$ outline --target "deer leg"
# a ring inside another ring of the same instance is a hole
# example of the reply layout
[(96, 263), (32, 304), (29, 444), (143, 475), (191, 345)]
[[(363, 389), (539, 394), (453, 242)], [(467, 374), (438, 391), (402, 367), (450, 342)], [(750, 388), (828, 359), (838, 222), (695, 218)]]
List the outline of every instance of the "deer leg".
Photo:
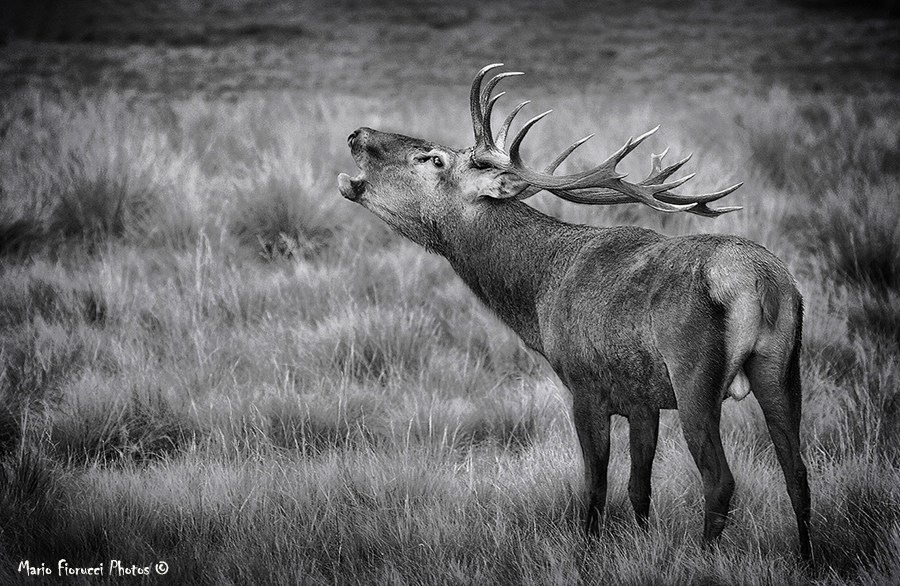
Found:
[(687, 400), (679, 403), (679, 416), (681, 420), (685, 439), (701, 475), (704, 488), (705, 504), (705, 513), (703, 539), (707, 546), (718, 538), (725, 526), (735, 485), (734, 479), (727, 462), (722, 444), (719, 427), (721, 410), (721, 404), (718, 399), (719, 388), (715, 387), (713, 394), (700, 399), (695, 395), (689, 397), (695, 400)]
[(689, 447), (701, 473), (704, 485), (705, 503), (704, 534), (704, 543), (709, 545), (719, 537), (727, 521), (731, 499), (735, 486), (734, 479), (726, 460), (719, 433), (717, 416), (716, 426), (706, 425), (687, 433)]
[(628, 488), (630, 498), (635, 514), (638, 525), (645, 530), (648, 526), (651, 492), (651, 472), (657, 444), (659, 421), (659, 410), (650, 410), (634, 413), (629, 416), (629, 428), (631, 463), (631, 471)]
[(610, 414), (595, 398), (592, 393), (576, 392), (573, 396), (573, 413), (575, 427), (583, 455), (586, 487), (586, 504), (585, 529), (588, 534), (597, 534), (599, 530), (599, 521), (605, 506), (607, 491), (607, 470), (609, 458), (610, 430)]
[(800, 545), (800, 556), (808, 561), (812, 555), (809, 526), (811, 500), (806, 467), (801, 456), (799, 432), (801, 413), (801, 393), (799, 369), (799, 347), (792, 352), (786, 376), (776, 361), (769, 361), (757, 354), (751, 355), (745, 366), (751, 382), (751, 387), (763, 411), (779, 462), (785, 478), (788, 493), (797, 521)]

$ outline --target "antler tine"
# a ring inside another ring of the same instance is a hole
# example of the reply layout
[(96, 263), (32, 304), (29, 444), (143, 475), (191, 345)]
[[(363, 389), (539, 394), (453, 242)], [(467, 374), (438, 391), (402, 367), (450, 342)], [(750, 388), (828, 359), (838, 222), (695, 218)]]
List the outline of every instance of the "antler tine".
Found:
[(491, 115), (494, 105), (500, 98), (506, 94), (506, 92), (500, 92), (491, 97), (486, 103), (483, 109), (483, 115), (486, 123), (489, 127), (491, 120)]
[[(659, 194), (675, 188), (685, 183), (694, 177), (697, 173), (691, 173), (683, 177), (669, 182), (645, 184), (641, 181), (641, 185), (648, 188), (653, 194)], [(693, 199), (692, 202), (697, 203)]]
[(496, 146), (494, 142), (491, 127), (491, 118), (493, 107), (497, 100), (503, 96), (506, 92), (500, 92), (489, 99), (482, 110), (483, 114), (483, 121), (482, 128), (485, 142), (490, 145)]
[(662, 167), (662, 162), (663, 158), (667, 155), (670, 149), (667, 146), (661, 154), (655, 154), (651, 153), (651, 174), (661, 171)]
[(644, 185), (653, 185), (661, 183), (673, 174), (691, 159), (691, 154), (664, 169), (661, 168), (662, 159), (668, 153), (668, 147), (664, 152), (658, 155), (651, 155), (651, 174), (640, 184)]
[(501, 149), (505, 148), (505, 145), (509, 129), (516, 115), (526, 106), (531, 103), (530, 100), (526, 100), (516, 106), (507, 116), (497, 134), (495, 142), (496, 146)]
[(523, 75), (525, 74), (522, 72), (515, 71), (513, 72), (506, 72), (498, 74), (491, 79), (481, 93), (480, 100), (482, 109), (484, 111), (494, 89), (501, 80), (508, 77)]
[(510, 145), (508, 152), (512, 165), (517, 169), (523, 164), (519, 151), (519, 147), (522, 141), (531, 127), (544, 117), (550, 114), (553, 110), (548, 110), (534, 117), (524, 124), (523, 126), (516, 135)]
[(689, 210), (689, 212), (700, 216), (714, 218), (727, 213), (743, 209), (743, 206), (730, 206), (719, 208), (710, 208), (705, 204), (701, 203)]
[(622, 161), (625, 157), (650, 136), (654, 134), (660, 127), (658, 124), (657, 126), (641, 135), (636, 138), (630, 137), (626, 143), (618, 150), (607, 158), (604, 162), (598, 165), (597, 169), (607, 166), (611, 166), (611, 169), (614, 170), (618, 163)]
[(501, 63), (495, 63), (486, 66), (479, 71), (474, 78), (470, 93), (470, 107), (476, 141), (476, 144), (481, 144), (483, 137), (483, 128), (484, 116), (481, 101), (481, 86), (484, 78), (488, 72), (504, 65)]
[(699, 204), (703, 204), (718, 200), (735, 191), (743, 185), (743, 181), (730, 187), (711, 193), (699, 195), (687, 195), (670, 193), (666, 190), (655, 195), (659, 200), (671, 203), (684, 203), (688, 201)]
[(544, 170), (545, 173), (552, 174), (567, 157), (577, 148), (593, 137), (596, 133), (591, 133), (591, 134), (577, 141), (568, 147), (549, 164), (547, 166)]

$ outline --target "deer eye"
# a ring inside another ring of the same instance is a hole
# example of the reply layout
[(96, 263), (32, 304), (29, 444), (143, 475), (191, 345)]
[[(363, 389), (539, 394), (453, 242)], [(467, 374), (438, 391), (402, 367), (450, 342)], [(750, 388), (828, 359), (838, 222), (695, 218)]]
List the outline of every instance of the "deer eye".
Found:
[(435, 155), (431, 157), (431, 161), (433, 165), (437, 168), (442, 168), (444, 167), (444, 163), (440, 156)]

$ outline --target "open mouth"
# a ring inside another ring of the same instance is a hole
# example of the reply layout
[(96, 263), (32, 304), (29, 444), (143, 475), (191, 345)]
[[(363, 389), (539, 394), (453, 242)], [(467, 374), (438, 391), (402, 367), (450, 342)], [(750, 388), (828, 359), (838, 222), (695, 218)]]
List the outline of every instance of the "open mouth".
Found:
[(357, 176), (351, 177), (345, 173), (340, 173), (338, 177), (338, 184), (341, 195), (347, 199), (353, 201), (357, 201), (365, 191), (366, 185), (365, 172), (361, 171)]

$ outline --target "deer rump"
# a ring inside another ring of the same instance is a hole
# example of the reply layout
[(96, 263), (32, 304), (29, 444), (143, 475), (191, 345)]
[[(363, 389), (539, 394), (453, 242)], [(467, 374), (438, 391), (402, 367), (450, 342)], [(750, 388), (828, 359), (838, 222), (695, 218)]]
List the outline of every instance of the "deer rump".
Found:
[(627, 415), (632, 404), (677, 410), (679, 402), (669, 378), (670, 365), (686, 359), (695, 364), (713, 362), (721, 365), (721, 372), (709, 372), (708, 387), (720, 389), (719, 397), (741, 400), (749, 394), (751, 385), (743, 366), (752, 353), (782, 352), (783, 341), (794, 342), (793, 321), (800, 299), (779, 292), (791, 289), (791, 277), (784, 271), (768, 270), (774, 259), (768, 251), (749, 241), (737, 237), (700, 235), (666, 238), (654, 232), (637, 228), (616, 228), (604, 232), (578, 252), (544, 317), (545, 330), (542, 353), (549, 357), (557, 371), (580, 370), (609, 390), (612, 413)]

